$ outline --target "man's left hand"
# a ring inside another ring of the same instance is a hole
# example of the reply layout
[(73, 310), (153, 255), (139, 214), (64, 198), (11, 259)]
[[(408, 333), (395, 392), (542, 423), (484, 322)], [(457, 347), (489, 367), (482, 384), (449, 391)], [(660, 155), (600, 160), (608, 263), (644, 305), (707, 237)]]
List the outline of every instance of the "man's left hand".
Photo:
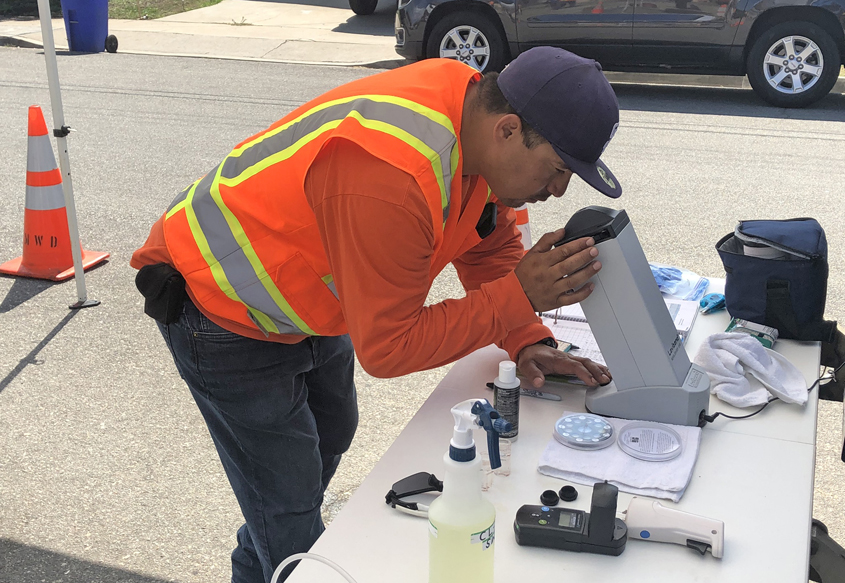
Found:
[(543, 386), (546, 374), (574, 375), (589, 386), (595, 386), (599, 384), (606, 384), (611, 381), (611, 375), (607, 368), (594, 362), (589, 359), (572, 355), (543, 344), (533, 344), (522, 349), (518, 355), (517, 367), (533, 386), (538, 388)]

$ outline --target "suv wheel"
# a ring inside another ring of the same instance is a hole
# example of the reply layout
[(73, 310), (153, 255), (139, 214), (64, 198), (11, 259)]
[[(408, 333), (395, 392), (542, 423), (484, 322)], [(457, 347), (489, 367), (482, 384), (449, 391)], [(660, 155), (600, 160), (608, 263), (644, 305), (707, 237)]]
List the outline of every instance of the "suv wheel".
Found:
[(828, 94), (836, 82), (841, 65), (839, 50), (835, 42), (827, 32), (813, 23), (796, 21), (778, 24), (765, 31), (753, 44), (748, 54), (747, 73), (749, 81), (756, 93), (763, 99), (773, 105), (781, 107), (803, 107), (811, 104)]
[(504, 38), (493, 22), (483, 15), (472, 11), (463, 11), (450, 14), (437, 23), (429, 36), (425, 54), (429, 58), (449, 58), (461, 61), (482, 72), (501, 71), (508, 59), (508, 49)]
[(379, 0), (349, 0), (350, 7), (356, 15), (372, 15), (376, 9)]

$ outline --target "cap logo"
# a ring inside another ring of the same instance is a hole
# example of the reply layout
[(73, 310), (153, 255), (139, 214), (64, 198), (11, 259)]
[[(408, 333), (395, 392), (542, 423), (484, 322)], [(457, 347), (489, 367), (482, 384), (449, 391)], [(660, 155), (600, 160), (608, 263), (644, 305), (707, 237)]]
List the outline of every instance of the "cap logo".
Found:
[(613, 127), (610, 134), (608, 141), (605, 144), (602, 149), (602, 155), (604, 152), (613, 138), (618, 129), (619, 125), (619, 122), (616, 122)]
[(614, 181), (612, 180), (601, 166), (596, 166), (597, 170), (600, 176), (605, 183), (611, 188), (615, 190), (617, 187)]

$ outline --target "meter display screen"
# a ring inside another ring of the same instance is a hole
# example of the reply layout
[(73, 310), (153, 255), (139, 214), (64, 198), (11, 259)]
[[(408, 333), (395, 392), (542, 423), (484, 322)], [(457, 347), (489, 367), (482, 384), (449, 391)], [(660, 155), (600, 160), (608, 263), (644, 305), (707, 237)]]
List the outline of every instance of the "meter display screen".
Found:
[(577, 525), (577, 516), (575, 513), (561, 510), (559, 514), (559, 527), (573, 528)]

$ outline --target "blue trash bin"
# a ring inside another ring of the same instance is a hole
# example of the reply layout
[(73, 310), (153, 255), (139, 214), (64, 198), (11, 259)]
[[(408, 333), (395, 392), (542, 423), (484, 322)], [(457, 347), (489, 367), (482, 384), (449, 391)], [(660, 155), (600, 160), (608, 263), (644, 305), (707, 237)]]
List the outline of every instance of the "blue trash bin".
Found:
[(106, 38), (108, 34), (108, 0), (62, 0), (62, 11), (70, 50), (77, 52), (88, 52), (93, 53), (105, 51)]

